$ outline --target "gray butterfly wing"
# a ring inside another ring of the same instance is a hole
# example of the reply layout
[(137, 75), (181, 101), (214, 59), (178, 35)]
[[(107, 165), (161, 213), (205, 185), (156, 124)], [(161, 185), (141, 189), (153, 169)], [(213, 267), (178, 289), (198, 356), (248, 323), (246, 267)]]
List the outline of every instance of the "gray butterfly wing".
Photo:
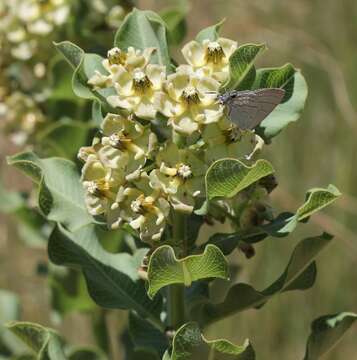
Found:
[(226, 104), (229, 110), (228, 113), (231, 120), (234, 123), (242, 130), (252, 130), (262, 122), (275, 108), (283, 99), (285, 92), (283, 89), (275, 88), (268, 88), (264, 89), (260, 89), (251, 91), (238, 91), (232, 94), (236, 95), (229, 98)]

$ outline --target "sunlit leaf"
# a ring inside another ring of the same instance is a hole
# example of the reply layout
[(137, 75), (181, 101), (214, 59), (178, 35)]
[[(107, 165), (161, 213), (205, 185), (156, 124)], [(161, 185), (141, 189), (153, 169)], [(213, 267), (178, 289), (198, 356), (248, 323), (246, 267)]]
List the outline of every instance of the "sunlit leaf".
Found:
[(225, 21), (224, 19), (218, 23), (202, 30), (197, 34), (196, 39), (197, 41), (202, 42), (205, 40), (216, 41), (218, 38), (220, 29)]
[(250, 89), (254, 82), (256, 76), (256, 72), (254, 64), (258, 56), (261, 52), (265, 50), (266, 46), (263, 44), (255, 45), (257, 44), (246, 44), (241, 46), (230, 56), (229, 61), (229, 78), (226, 84), (222, 85), (221, 92), (224, 92), (232, 90), (243, 90)]
[(126, 51), (130, 47), (143, 50), (147, 48), (153, 47), (157, 49), (152, 56), (152, 62), (170, 67), (170, 59), (167, 42), (166, 29), (165, 22), (155, 13), (151, 11), (142, 11), (135, 8), (131, 13), (127, 15), (115, 36), (114, 45)]
[(62, 341), (56, 332), (53, 330), (34, 323), (26, 322), (12, 322), (7, 325), (8, 329), (20, 339), (37, 354), (37, 360), (68, 360), (64, 353)]
[(286, 64), (280, 68), (269, 68), (257, 70), (256, 78), (254, 88), (282, 88), (286, 92), (282, 103), (276, 107), (272, 113), (267, 116), (260, 125), (257, 131), (260, 134), (267, 140), (275, 136), (290, 123), (298, 120), (304, 108), (308, 92), (306, 81), (300, 71), (296, 69), (290, 64)]
[(173, 342), (172, 355), (167, 359), (176, 360), (190, 360), (203, 359), (226, 360), (255, 360), (255, 353), (248, 339), (247, 339), (242, 346), (238, 346), (224, 339), (214, 340), (208, 340), (203, 336), (197, 323), (191, 322), (182, 326), (176, 333)]
[(207, 171), (206, 176), (206, 188), (208, 199), (212, 199), (216, 197), (224, 197), (229, 198), (234, 196), (241, 191), (262, 178), (274, 172), (272, 165), (267, 160), (259, 160), (251, 166), (246, 165), (241, 161), (234, 159), (221, 159), (213, 163)]
[(208, 245), (205, 249), (204, 253), (199, 255), (193, 255), (180, 259), (176, 258), (173, 248), (167, 245), (163, 245), (154, 251), (150, 258), (148, 270), (148, 280), (149, 284), (148, 291), (148, 295), (152, 297), (162, 288), (168, 285), (175, 284), (183, 284), (189, 287), (193, 281), (208, 278), (217, 278), (228, 279), (229, 275), (227, 262), (221, 251), (215, 245)]

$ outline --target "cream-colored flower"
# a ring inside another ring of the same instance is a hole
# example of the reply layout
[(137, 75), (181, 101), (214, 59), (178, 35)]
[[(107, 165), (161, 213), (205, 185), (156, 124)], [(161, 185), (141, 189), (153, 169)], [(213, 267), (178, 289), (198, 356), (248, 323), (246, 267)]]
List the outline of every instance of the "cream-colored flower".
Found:
[(160, 112), (169, 118), (169, 122), (176, 131), (186, 135), (190, 135), (200, 129), (202, 125), (216, 122), (222, 117), (223, 111), (216, 99), (216, 95), (220, 86), (219, 82), (213, 78), (197, 75), (187, 66), (180, 66), (174, 74), (168, 76), (165, 85), (165, 92), (163, 91), (156, 93), (155, 105)]
[(102, 63), (104, 67), (110, 74), (115, 75), (122, 65), (125, 68), (130, 71), (136, 68), (143, 68), (149, 63), (151, 55), (155, 50), (155, 48), (147, 48), (143, 51), (129, 47), (127, 51), (122, 50), (118, 47), (114, 47), (107, 52), (107, 57)]
[(193, 212), (196, 197), (204, 197), (205, 192), (204, 187), (204, 178), (207, 168), (206, 164), (201, 160), (196, 152), (190, 149), (179, 149), (174, 143), (170, 143), (161, 148), (156, 158), (156, 162), (158, 169), (153, 170), (150, 174), (150, 184), (154, 189), (158, 189), (167, 195), (169, 201), (173, 208), (177, 211), (188, 213)]
[(18, 145), (22, 145), (25, 144), (38, 128), (45, 120), (44, 114), (42, 112), (35, 101), (31, 97), (19, 92), (15, 92), (7, 96), (4, 96), (3, 100), (0, 104), (0, 129), (10, 136), (13, 142)]
[(187, 62), (195, 71), (204, 76), (210, 76), (221, 82), (223, 82), (227, 80), (229, 72), (229, 58), (237, 48), (237, 42), (224, 38), (219, 38), (215, 41), (205, 40), (202, 43), (195, 40), (188, 43), (182, 48), (182, 54)]
[(112, 228), (118, 228), (122, 223), (127, 223), (134, 229), (138, 230), (142, 240), (151, 243), (160, 240), (165, 228), (167, 219), (170, 211), (170, 206), (166, 199), (161, 196), (160, 190), (153, 190), (149, 185), (149, 179), (147, 174), (143, 173), (140, 180), (134, 183), (135, 185), (127, 187), (121, 187), (118, 192), (116, 201), (111, 208), (112, 210), (110, 223)]
[(226, 158), (243, 158), (252, 151), (255, 134), (247, 131), (243, 132), (227, 118), (223, 117), (219, 122), (206, 126), (202, 132), (202, 136), (205, 162), (209, 164), (219, 159)]
[(98, 157), (96, 153), (88, 155), (84, 166), (82, 169), (82, 183), (86, 193), (85, 200), (89, 213), (92, 215), (108, 214), (111, 205), (115, 199), (118, 189), (124, 182), (124, 172), (117, 169), (114, 170), (105, 166)]
[(119, 168), (124, 170), (126, 174), (126, 178), (130, 180), (132, 176), (137, 176), (147, 160), (153, 157), (157, 142), (156, 135), (152, 132), (148, 126), (144, 126), (133, 120), (117, 114), (108, 113), (101, 126), (103, 134), (101, 141), (103, 147), (99, 152), (103, 162), (107, 166), (115, 169)]
[[(38, 49), (43, 47), (44, 42), (42, 37), (49, 36), (60, 26), (64, 24), (68, 17), (70, 12), (70, 5), (68, 0), (48, 0), (44, 1), (36, 0), (10, 0), (5, 2), (0, 10), (0, 41), (2, 48), (8, 45), (10, 54), (15, 58), (22, 60), (28, 60), (35, 54)], [(49, 48), (50, 42), (46, 42), (45, 48)]]
[(153, 119), (156, 114), (156, 109), (154, 105), (155, 98), (155, 94), (162, 89), (162, 85), (165, 78), (165, 67), (163, 66), (153, 64), (149, 64), (144, 68), (135, 68), (132, 70), (127, 70), (123, 65), (118, 65), (117, 72), (113, 75), (112, 79), (114, 87), (117, 93), (116, 95), (112, 95), (107, 98), (108, 103), (113, 107), (125, 109), (143, 119)]

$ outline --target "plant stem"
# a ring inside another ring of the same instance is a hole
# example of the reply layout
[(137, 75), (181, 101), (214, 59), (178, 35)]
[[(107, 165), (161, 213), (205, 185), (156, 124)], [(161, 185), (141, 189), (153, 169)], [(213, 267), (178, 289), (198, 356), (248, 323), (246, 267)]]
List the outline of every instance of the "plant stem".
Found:
[[(184, 290), (184, 286), (180, 284), (175, 284), (168, 287), (167, 296), (168, 326), (174, 329), (176, 329), (185, 323), (185, 305)], [(173, 220), (173, 244), (181, 244), (182, 255), (185, 256), (187, 255), (187, 249), (186, 222), (187, 220), (186, 215), (179, 213), (174, 213)]]

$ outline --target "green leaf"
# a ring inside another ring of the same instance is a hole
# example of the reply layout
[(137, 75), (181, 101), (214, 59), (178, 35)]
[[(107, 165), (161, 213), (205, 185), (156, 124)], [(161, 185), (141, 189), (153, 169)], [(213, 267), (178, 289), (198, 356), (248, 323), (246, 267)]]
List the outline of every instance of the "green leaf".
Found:
[(113, 94), (115, 90), (110, 88), (96, 91), (88, 84), (88, 80), (94, 75), (96, 70), (103, 74), (107, 73), (102, 64), (103, 58), (96, 54), (87, 54), (80, 48), (76, 45), (68, 41), (64, 41), (59, 43), (55, 43), (57, 50), (61, 53), (74, 69), (72, 80), (72, 88), (74, 93), (79, 97), (86, 99), (99, 100), (105, 104), (107, 104), (106, 97)]
[(244, 189), (256, 182), (260, 179), (274, 172), (272, 165), (267, 160), (259, 160), (251, 166), (247, 166), (241, 161), (234, 159), (221, 159), (213, 163), (207, 171), (205, 180), (206, 182), (206, 190), (208, 199), (210, 200), (216, 197), (220, 197), (231, 198)]
[(162, 288), (168, 285), (175, 284), (183, 284), (189, 287), (193, 281), (208, 278), (217, 278), (228, 279), (229, 275), (227, 262), (221, 251), (215, 245), (208, 245), (205, 249), (204, 253), (199, 255), (192, 255), (182, 259), (177, 259), (174, 252), (173, 248), (167, 245), (163, 245), (154, 251), (150, 258), (148, 269), (148, 279), (149, 285), (148, 290), (148, 294), (151, 298)]
[(229, 234), (219, 233), (212, 236), (207, 242), (215, 245), (219, 247), (225, 255), (229, 254), (231, 252), (238, 246), (240, 242), (250, 243), (252, 244), (264, 240), (267, 236), (278, 237), (285, 237), (293, 231), (301, 221), (306, 222), (312, 214), (333, 203), (341, 194), (337, 188), (331, 184), (326, 188), (315, 188), (308, 191), (306, 195), (306, 202), (297, 209), (296, 213), (284, 212), (280, 214), (272, 221), (270, 223), (255, 227), (246, 231), (239, 231)]
[(306, 99), (308, 94), (308, 89), (306, 81), (300, 71), (296, 69), (290, 64), (286, 64), (280, 68), (273, 68), (259, 69), (257, 72), (254, 88), (269, 88), (274, 87), (283, 88), (286, 92), (282, 103), (277, 106), (272, 113), (265, 118), (260, 125), (257, 131), (258, 133), (268, 140), (275, 136), (290, 123), (298, 120), (304, 108)]
[(149, 323), (132, 312), (129, 312), (129, 332), (135, 351), (143, 351), (152, 353), (157, 355), (161, 358), (165, 351), (169, 346), (168, 339), (163, 332), (161, 332)]
[(142, 316), (159, 328), (161, 327), (161, 323), (159, 319), (159, 313), (161, 301), (160, 296), (153, 301), (147, 297), (144, 282), (139, 279), (138, 271), (145, 249), (140, 250), (139, 253), (133, 256), (126, 253), (112, 254), (104, 250), (100, 244), (100, 238), (105, 231), (93, 225), (84, 226), (72, 234), (60, 226), (56, 227), (50, 237), (48, 247), (49, 256), (51, 261), (57, 265), (63, 265), (72, 267), (81, 268), (85, 276), (89, 293), (95, 302), (102, 307), (106, 308), (123, 309), (131, 309), (136, 311)]
[(81, 48), (74, 44), (69, 41), (65, 41), (58, 43), (54, 43), (56, 49), (60, 52), (73, 68), (74, 69), (76, 69), (80, 64), (84, 55), (84, 51)]
[(7, 322), (11, 321), (18, 320), (20, 316), (21, 310), (19, 299), (17, 295), (11, 292), (6, 290), (0, 289), (0, 359), (1, 355), (20, 354), (24, 352), (26, 348), (13, 334), (8, 331), (4, 325)]
[(250, 89), (254, 82), (256, 75), (256, 71), (254, 65), (256, 59), (260, 53), (266, 49), (266, 46), (263, 44), (258, 45), (254, 44), (246, 44), (239, 47), (235, 51), (229, 58), (229, 78), (227, 82), (221, 87), (221, 92), (226, 92), (232, 90), (243, 90)]
[(38, 204), (41, 211), (46, 216), (48, 220), (59, 222), (67, 226), (70, 230), (74, 230), (88, 224), (93, 223), (93, 219), (87, 211), (84, 200), (84, 192), (80, 182), (80, 178), (78, 172), (74, 163), (64, 159), (56, 158), (40, 159), (33, 153), (28, 152), (18, 154), (8, 158), (8, 164), (15, 166), (35, 181), (39, 186), (39, 191)]
[(68, 360), (108, 360), (107, 356), (102, 353), (99, 349), (88, 347), (80, 347), (78, 348), (72, 349), (68, 357)]
[(222, 26), (225, 21), (225, 18), (218, 23), (212, 26), (206, 28), (202, 30), (197, 34), (196, 39), (198, 42), (202, 42), (205, 40), (216, 41), (219, 37), (219, 32)]
[(8, 329), (20, 339), (37, 354), (37, 360), (67, 360), (62, 347), (63, 347), (62, 342), (58, 334), (51, 329), (42, 326), (34, 323), (26, 322), (12, 322), (7, 325)]
[(166, 33), (166, 26), (164, 21), (155, 13), (151, 11), (142, 11), (135, 8), (131, 13), (127, 15), (115, 36), (114, 45), (126, 51), (130, 47), (143, 50), (147, 48), (153, 47), (157, 49), (152, 58), (152, 62), (166, 66), (169, 68), (170, 64), (170, 59), (167, 42)]
[(269, 224), (261, 226), (260, 229), (268, 235), (278, 237), (286, 236), (294, 230), (299, 222), (308, 220), (308, 218), (316, 212), (333, 203), (333, 202), (342, 195), (335, 186), (330, 184), (327, 188), (314, 188), (309, 190), (306, 195), (306, 199), (303, 205), (298, 208), (295, 214), (285, 213), (279, 215), (276, 220)]
[(311, 326), (311, 333), (308, 339), (304, 360), (316, 360), (325, 354), (334, 347), (344, 334), (352, 325), (357, 319), (357, 314), (346, 312), (342, 312), (342, 313), (326, 315), (314, 320)]
[(316, 265), (314, 261), (318, 254), (329, 244), (333, 237), (325, 233), (320, 236), (307, 238), (298, 243), (291, 256), (288, 264), (281, 276), (263, 291), (258, 291), (248, 284), (240, 283), (232, 286), (223, 302), (216, 304), (209, 304), (203, 305), (203, 309), (201, 309), (201, 315), (196, 308), (192, 313), (202, 319), (199, 321), (206, 325), (219, 320), (232, 314), (253, 308), (258, 308), (264, 305), (270, 299), (274, 296), (280, 293), (293, 290), (304, 290), (310, 288), (314, 283), (316, 276)]
[(327, 189), (319, 188), (314, 188), (308, 191), (305, 203), (300, 207), (298, 209), (295, 216), (299, 222), (311, 216), (312, 214), (329, 205), (337, 199), (341, 194), (335, 186), (330, 184)]
[(267, 88), (281, 88), (285, 90), (285, 94), (282, 103), (290, 99), (293, 94), (295, 78), (295, 75), (298, 70), (288, 63), (279, 68), (273, 68), (259, 69), (257, 72), (257, 76), (255, 82), (253, 86), (254, 89)]
[(166, 24), (168, 35), (170, 45), (177, 46), (182, 42), (185, 37), (187, 33), (187, 24), (185, 18), (187, 14), (187, 10), (179, 8), (170, 8), (163, 10), (160, 14), (162, 18)]
[(43, 152), (47, 157), (56, 156), (72, 160), (76, 158), (79, 148), (85, 144), (90, 129), (87, 123), (73, 121), (68, 119), (63, 119), (52, 124), (37, 135), (37, 141), (39, 144), (39, 151)]
[(198, 325), (198, 324), (191, 322), (182, 326), (176, 333), (173, 341), (173, 345), (171, 357), (171, 360), (194, 360), (198, 359), (227, 360), (255, 360), (255, 353), (248, 339), (244, 344), (240, 346), (235, 345), (228, 341), (223, 339), (209, 341), (204, 338)]

